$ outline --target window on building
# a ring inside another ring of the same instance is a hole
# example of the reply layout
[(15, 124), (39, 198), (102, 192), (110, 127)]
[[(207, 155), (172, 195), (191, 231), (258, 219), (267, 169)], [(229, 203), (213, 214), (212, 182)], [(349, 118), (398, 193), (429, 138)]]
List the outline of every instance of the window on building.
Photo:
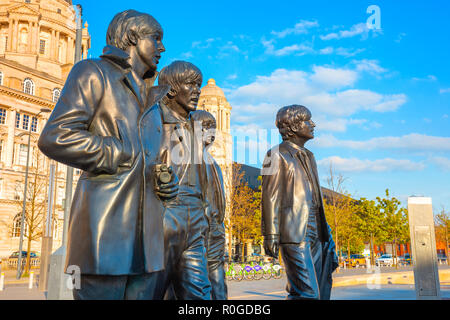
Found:
[(30, 118), (30, 116), (25, 114), (23, 115), (22, 124), (22, 129), (27, 130), (29, 130)]
[(23, 187), (24, 189), (23, 183), (20, 181), (16, 181), (14, 191), (14, 200), (22, 200), (22, 198), (24, 190)]
[(35, 86), (33, 81), (30, 79), (28, 78), (24, 80), (23, 85), (23, 91), (27, 94), (34, 95)]
[[(22, 213), (20, 213), (16, 215), (13, 221), (12, 232), (12, 237), (14, 238), (18, 238), (20, 237), (22, 221)], [(26, 236), (28, 232), (28, 230), (26, 222), (25, 223), (24, 235)]]
[(38, 130), (38, 119), (36, 117), (32, 117), (31, 127), (31, 131), (33, 132), (37, 132)]
[(20, 144), (19, 146), (18, 163), (19, 165), (26, 166), (27, 154), (28, 149), (28, 145), (24, 144)]
[(25, 0), (25, 3), (31, 3), (31, 0)]
[(41, 54), (45, 54), (46, 45), (46, 41), (41, 39), (40, 41), (39, 52)]
[(61, 90), (57, 88), (56, 88), (53, 90), (52, 101), (56, 103), (58, 100), (60, 96), (61, 92)]
[(6, 109), (0, 108), (0, 124), (4, 124), (2, 125), (6, 124), (6, 117), (7, 113)]
[(20, 113), (17, 112), (16, 115), (16, 122), (15, 124), (16, 128), (20, 128), (20, 120), (21, 116)]
[(60, 8), (58, 8), (57, 11), (58, 14), (62, 14), (60, 13), (62, 12)]

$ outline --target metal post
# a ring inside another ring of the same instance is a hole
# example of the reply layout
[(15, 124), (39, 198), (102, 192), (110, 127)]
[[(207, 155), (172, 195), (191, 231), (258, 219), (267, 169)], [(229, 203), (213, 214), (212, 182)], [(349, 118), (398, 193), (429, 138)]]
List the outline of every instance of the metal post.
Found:
[(3, 271), (0, 275), (0, 291), (3, 291), (4, 289), (4, 281), (5, 275)]
[(49, 260), (52, 249), (53, 239), (53, 216), (54, 206), (55, 184), (55, 177), (56, 165), (51, 162), (50, 167), (49, 183), (48, 194), (48, 200), (47, 215), (45, 220), (44, 233), (42, 238), (41, 253), (40, 265), (39, 286), (40, 291), (47, 291), (47, 284), (49, 268)]
[[(68, 226), (73, 191), (73, 168), (67, 165), (66, 178), (66, 185), (65, 194), (63, 236), (61, 247), (52, 254), (50, 261), (50, 269), (49, 274), (47, 299), (54, 300), (63, 300), (73, 299), (72, 291), (67, 285), (71, 280), (71, 276), (65, 273), (64, 267), (65, 265), (67, 240)], [(76, 20), (76, 31), (75, 64), (81, 60), (82, 34), (82, 8), (80, 4), (75, 6), (77, 15)]]
[(432, 208), (432, 199), (424, 197), (410, 197), (408, 200), (408, 211), (412, 252), (412, 257), (414, 269), (414, 276), (416, 292), (416, 296), (418, 300), (428, 300), (441, 299), (436, 247), (433, 215)]
[(33, 288), (34, 274), (34, 272), (30, 272), (29, 283), (29, 284), (28, 288), (31, 289)]
[(25, 179), (22, 210), (21, 221), (21, 225), (19, 243), (19, 250), (17, 267), (17, 271), (16, 278), (20, 280), (22, 273), (22, 252), (23, 244), (24, 230), (24, 226), (26, 210), (27, 187), (28, 182), (29, 160), (30, 153), (31, 135), (31, 123), (29, 123), (28, 141), (27, 158), (26, 162)]

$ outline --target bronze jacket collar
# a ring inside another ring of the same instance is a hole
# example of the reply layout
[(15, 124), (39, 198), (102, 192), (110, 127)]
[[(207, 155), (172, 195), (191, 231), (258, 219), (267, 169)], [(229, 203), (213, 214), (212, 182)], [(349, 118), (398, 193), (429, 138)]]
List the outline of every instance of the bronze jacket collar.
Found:
[(131, 66), (128, 61), (131, 57), (126, 52), (118, 48), (113, 46), (108, 45), (103, 48), (103, 54), (99, 57), (108, 59), (112, 61), (123, 69), (130, 69), (131, 71)]
[(300, 153), (305, 152), (309, 155), (312, 153), (307, 149), (303, 147), (301, 147), (287, 140), (282, 143), (289, 152), (293, 158), (294, 156), (300, 152)]
[(162, 118), (164, 124), (188, 124), (190, 120), (183, 119), (178, 116), (168, 107), (161, 101), (159, 103), (161, 108)]

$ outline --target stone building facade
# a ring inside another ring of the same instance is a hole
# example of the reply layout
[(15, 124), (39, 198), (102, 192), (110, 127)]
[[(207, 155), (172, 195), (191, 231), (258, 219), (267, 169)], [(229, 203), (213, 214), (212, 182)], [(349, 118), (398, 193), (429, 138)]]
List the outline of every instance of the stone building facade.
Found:
[[(232, 142), (230, 121), (232, 108), (227, 100), (223, 91), (216, 84), (214, 79), (209, 79), (207, 85), (201, 89), (201, 94), (199, 99), (198, 108), (212, 113), (216, 119), (217, 124), (216, 139), (211, 149), (211, 153), (221, 168), (223, 173), (227, 203), (230, 201), (231, 192), (232, 166)], [(226, 208), (230, 208), (228, 204)]]
[[(41, 154), (36, 145), (41, 130), (49, 117), (49, 113), (39, 113), (44, 108), (52, 110), (61, 92), (68, 74), (74, 63), (76, 29), (75, 14), (71, 0), (0, 0), (0, 258), (8, 256), (19, 248), (20, 218), (22, 207), (29, 134), (31, 134), (27, 200), (27, 215), (34, 213), (37, 217), (33, 221), (41, 223), (43, 216), (47, 211), (47, 202), (50, 164), (56, 164), (55, 207), (53, 211), (54, 249), (59, 247), (62, 239), (63, 209), (65, 190), (65, 166), (52, 162)], [(87, 23), (83, 28), (82, 57), (87, 58), (90, 41)], [(32, 250), (40, 252), (42, 243), (38, 239), (32, 242)], [(25, 236), (23, 250), (27, 250), (27, 240)], [(76, 169), (74, 185), (80, 173)], [(34, 196), (32, 191), (38, 191), (38, 195)], [(39, 233), (39, 228), (32, 233)]]

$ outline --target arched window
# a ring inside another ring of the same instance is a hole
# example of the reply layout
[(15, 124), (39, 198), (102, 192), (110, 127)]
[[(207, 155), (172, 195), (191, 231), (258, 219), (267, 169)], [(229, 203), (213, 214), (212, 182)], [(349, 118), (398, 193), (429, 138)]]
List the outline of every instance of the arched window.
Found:
[[(12, 232), (12, 237), (14, 238), (18, 238), (19, 236), (20, 238), (22, 213), (20, 213), (16, 215), (13, 221)], [(28, 235), (27, 234), (27, 226), (25, 221), (25, 223), (24, 236)]]
[(52, 101), (56, 103), (59, 99), (61, 92), (61, 90), (57, 88), (55, 88), (54, 90), (53, 88)]
[(35, 87), (34, 82), (30, 79), (28, 78), (24, 80), (23, 85), (23, 89), (24, 93), (32, 95), (34, 95), (34, 91)]

